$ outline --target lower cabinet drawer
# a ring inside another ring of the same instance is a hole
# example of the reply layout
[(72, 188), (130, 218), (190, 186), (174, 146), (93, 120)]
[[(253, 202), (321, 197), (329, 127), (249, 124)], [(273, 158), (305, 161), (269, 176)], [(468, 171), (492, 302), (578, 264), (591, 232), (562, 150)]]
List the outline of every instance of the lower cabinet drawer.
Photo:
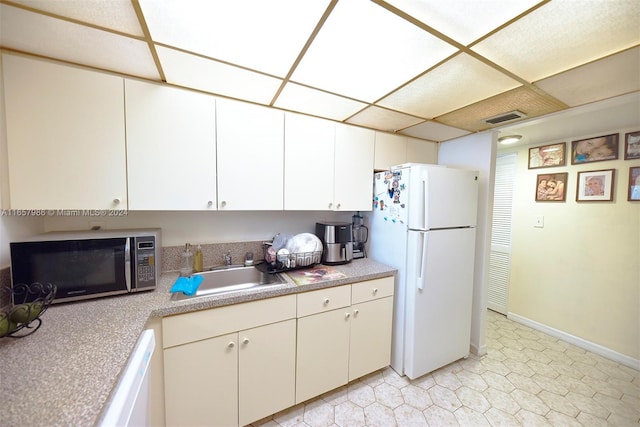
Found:
[(297, 294), (297, 317), (299, 318), (314, 314), (328, 311), (349, 306), (351, 303), (351, 285), (345, 285), (343, 286), (333, 287)]
[(184, 344), (262, 325), (295, 318), (296, 314), (296, 295), (289, 295), (280, 297), (272, 298), (182, 314), (162, 318), (163, 348)]

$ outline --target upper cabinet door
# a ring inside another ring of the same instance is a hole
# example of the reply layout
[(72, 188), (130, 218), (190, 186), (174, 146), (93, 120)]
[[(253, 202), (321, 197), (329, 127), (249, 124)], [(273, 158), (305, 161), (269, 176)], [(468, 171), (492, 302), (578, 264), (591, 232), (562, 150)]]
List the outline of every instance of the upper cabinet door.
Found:
[(407, 162), (407, 148), (408, 142), (407, 137), (398, 135), (390, 134), (382, 132), (375, 132), (375, 157), (374, 166), (375, 170), (389, 170), (392, 166), (402, 164)]
[(373, 181), (374, 149), (375, 132), (371, 130), (342, 124), (336, 124), (335, 153), (335, 166), (334, 201), (336, 210), (345, 211), (370, 211), (372, 207)]
[(284, 171), (285, 175), (284, 198), (284, 210), (328, 210), (333, 209), (334, 194), (334, 150), (335, 124), (330, 121), (292, 113), (285, 113), (285, 158)]
[(23, 57), (5, 54), (2, 59), (4, 81), (10, 201), (10, 207), (16, 209), (127, 209), (123, 78)]
[(411, 163), (420, 163), (437, 164), (438, 143), (434, 142), (426, 141), (414, 138), (407, 138), (407, 157), (406, 162)]
[(283, 199), (284, 135), (284, 112), (278, 110), (225, 99), (217, 99), (218, 190), (218, 210), (282, 210), (284, 205)]
[(216, 210), (216, 158), (215, 97), (186, 90), (131, 80), (125, 80), (128, 189), (129, 193), (129, 208), (133, 210)]

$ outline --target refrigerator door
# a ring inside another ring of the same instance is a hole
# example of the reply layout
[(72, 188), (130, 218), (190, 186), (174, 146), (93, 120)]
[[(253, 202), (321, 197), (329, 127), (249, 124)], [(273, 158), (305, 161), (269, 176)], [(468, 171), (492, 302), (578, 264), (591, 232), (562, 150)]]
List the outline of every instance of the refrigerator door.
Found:
[(409, 190), (408, 200), (403, 201), (410, 206), (408, 221), (409, 229), (424, 230), (470, 226), (476, 226), (477, 212), (478, 172), (435, 165), (413, 165), (409, 175), (410, 179), (407, 186)]
[(409, 168), (399, 170), (379, 172), (374, 174), (374, 191), (373, 210), (387, 225), (387, 229), (396, 228), (401, 228), (406, 229), (408, 224), (409, 206), (407, 203), (409, 198), (408, 194)]
[(460, 228), (447, 230), (427, 231), (408, 231), (408, 241), (406, 283), (404, 372), (409, 378), (414, 379), (468, 355), (470, 342), (475, 244), (475, 228)]
[(374, 209), (370, 212), (364, 212), (365, 223), (369, 228), (369, 234), (367, 254), (370, 258), (395, 268), (398, 270), (395, 283), (392, 340), (391, 365), (394, 370), (400, 374), (403, 374), (404, 352), (404, 337), (405, 311), (404, 307), (405, 295), (407, 235), (407, 227), (402, 218), (404, 213), (406, 219), (406, 210), (394, 205), (388, 191), (392, 177), (386, 173), (376, 173), (374, 177)]

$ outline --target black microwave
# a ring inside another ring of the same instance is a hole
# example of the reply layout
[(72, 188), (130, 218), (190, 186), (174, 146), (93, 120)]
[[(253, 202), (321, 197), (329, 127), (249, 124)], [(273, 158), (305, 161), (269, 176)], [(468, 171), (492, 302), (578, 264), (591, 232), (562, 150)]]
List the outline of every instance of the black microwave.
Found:
[(105, 230), (50, 232), (10, 243), (11, 269), (11, 277), (12, 285), (23, 284), (29, 285), (36, 282), (56, 284), (57, 289), (53, 303), (72, 301), (121, 294), (152, 290), (156, 288), (161, 272), (161, 229), (138, 229), (136, 230)]

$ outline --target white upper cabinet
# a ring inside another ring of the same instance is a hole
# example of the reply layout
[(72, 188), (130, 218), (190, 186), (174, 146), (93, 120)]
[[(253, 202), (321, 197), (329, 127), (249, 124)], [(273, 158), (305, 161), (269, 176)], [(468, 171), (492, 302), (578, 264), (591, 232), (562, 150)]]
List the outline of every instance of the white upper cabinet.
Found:
[(375, 170), (389, 170), (391, 166), (406, 163), (407, 155), (407, 138), (408, 137), (381, 132), (375, 132), (375, 161), (374, 166)]
[(336, 124), (335, 150), (334, 195), (335, 210), (344, 211), (370, 211), (372, 207), (373, 179), (374, 149), (375, 132), (371, 130), (342, 124)]
[(438, 150), (438, 143), (429, 141), (426, 141), (409, 137), (407, 139), (407, 157), (406, 162), (411, 163), (422, 163), (437, 164)]
[(216, 210), (216, 152), (215, 97), (191, 91), (132, 80), (125, 80), (126, 118), (127, 161), (129, 200), (129, 208), (133, 210)]
[(5, 100), (10, 207), (16, 209), (127, 209), (127, 197), (123, 78), (18, 56), (6, 54), (2, 57)]
[(218, 210), (282, 210), (284, 205), (283, 199), (284, 137), (284, 112), (278, 110), (225, 99), (217, 99), (217, 116)]
[(437, 164), (437, 143), (404, 136), (380, 132), (376, 132), (375, 141), (375, 170), (388, 170), (393, 166), (408, 163), (424, 163)]
[(328, 210), (332, 209), (334, 198), (334, 154), (335, 124), (332, 122), (298, 114), (286, 113), (285, 118), (285, 158), (284, 171), (285, 175), (284, 200), (284, 210)]
[(285, 210), (329, 210), (344, 211), (371, 210), (374, 138), (374, 132), (357, 127), (339, 124), (326, 120), (290, 113), (286, 113), (285, 121)]

